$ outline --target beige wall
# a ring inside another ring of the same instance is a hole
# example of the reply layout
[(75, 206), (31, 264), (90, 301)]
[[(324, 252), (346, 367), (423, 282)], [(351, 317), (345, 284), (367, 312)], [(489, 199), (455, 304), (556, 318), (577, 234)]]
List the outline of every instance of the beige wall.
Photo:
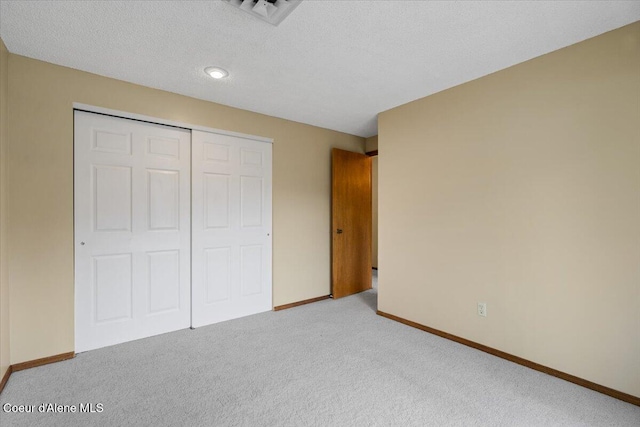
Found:
[(10, 346), (9, 293), (9, 284), (7, 278), (7, 254), (6, 250), (7, 236), (7, 173), (7, 157), (6, 152), (8, 136), (7, 106), (8, 90), (8, 52), (2, 40), (0, 38), (0, 379), (3, 377), (10, 364)]
[(373, 151), (378, 150), (378, 135), (374, 135), (376, 136), (372, 136), (365, 139), (365, 148), (366, 152), (370, 152)]
[(94, 75), (10, 54), (9, 59), (9, 164), (9, 277), (11, 284), (11, 364), (74, 350), (73, 306), (73, 122), (72, 103), (77, 102), (188, 123), (274, 138), (273, 159), (274, 306), (330, 294), (330, 148), (335, 147), (360, 152), (365, 151), (363, 138), (262, 115)]
[[(636, 23), (451, 89), (379, 114), (379, 141), (385, 156), (380, 163), (379, 210), (381, 275), (379, 293), (379, 310), (445, 331), (630, 394), (640, 397), (640, 22)], [(478, 301), (488, 304), (488, 318), (475, 314)]]
[(372, 159), (372, 267), (378, 268), (378, 156), (374, 156)]

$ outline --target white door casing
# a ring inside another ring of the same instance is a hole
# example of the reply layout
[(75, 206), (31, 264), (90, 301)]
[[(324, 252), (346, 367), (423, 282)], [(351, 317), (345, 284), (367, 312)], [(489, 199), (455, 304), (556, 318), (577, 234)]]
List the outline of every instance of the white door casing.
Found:
[(241, 137), (193, 130), (192, 135), (192, 326), (196, 327), (266, 311), (272, 310), (272, 193), (272, 144)]
[(190, 322), (190, 134), (188, 130), (78, 111), (74, 115), (75, 310), (75, 352), (80, 352), (188, 327)]

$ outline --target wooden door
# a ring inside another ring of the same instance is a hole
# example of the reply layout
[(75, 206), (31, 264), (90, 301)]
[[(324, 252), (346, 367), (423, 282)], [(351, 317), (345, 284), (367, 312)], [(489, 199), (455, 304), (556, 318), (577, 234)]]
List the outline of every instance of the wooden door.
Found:
[(192, 138), (192, 326), (197, 327), (266, 311), (272, 310), (272, 196), (272, 143), (239, 137), (193, 130)]
[(186, 130), (77, 111), (74, 116), (75, 127), (74, 150), (75, 288), (75, 351), (80, 352), (189, 327), (190, 315), (190, 132)]
[(341, 150), (333, 148), (332, 153), (332, 292), (333, 298), (339, 298), (370, 289), (372, 285), (371, 256), (372, 219), (371, 180), (371, 158), (363, 154)]

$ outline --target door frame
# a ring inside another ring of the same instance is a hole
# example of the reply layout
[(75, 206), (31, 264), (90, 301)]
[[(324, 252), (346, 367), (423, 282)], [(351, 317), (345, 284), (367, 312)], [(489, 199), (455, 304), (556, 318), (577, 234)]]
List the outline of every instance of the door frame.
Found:
[[(180, 128), (191, 131), (195, 130), (200, 131), (243, 138), (259, 142), (274, 144), (273, 138), (264, 137), (248, 134), (186, 123), (118, 110), (111, 109), (77, 102), (73, 102), (71, 111), (73, 115), (77, 111), (100, 114), (117, 118), (134, 120), (143, 122)], [(76, 313), (75, 286), (76, 282), (75, 267), (76, 247), (75, 224), (75, 188), (73, 205), (74, 219), (73, 235), (74, 283), (74, 318)], [(273, 257), (271, 260), (271, 294), (272, 298), (271, 305), (273, 309)], [(75, 179), (75, 161), (72, 161), (72, 171), (73, 179)], [(74, 141), (74, 152), (73, 156), (75, 160), (75, 132), (73, 133)], [(272, 195), (271, 212), (273, 218), (273, 197)], [(273, 254), (273, 239), (271, 239), (271, 251)], [(189, 284), (191, 294), (192, 284), (191, 280)], [(76, 327), (74, 321), (74, 337)], [(273, 228), (271, 234), (273, 237)], [(73, 346), (76, 347), (75, 341)]]

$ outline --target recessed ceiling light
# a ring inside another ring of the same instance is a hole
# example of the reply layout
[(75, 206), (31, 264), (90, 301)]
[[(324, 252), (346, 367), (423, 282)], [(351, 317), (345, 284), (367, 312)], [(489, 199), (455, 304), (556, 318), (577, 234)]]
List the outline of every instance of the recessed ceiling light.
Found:
[(217, 67), (206, 67), (204, 71), (211, 77), (215, 79), (221, 79), (226, 77), (230, 74), (227, 71), (221, 68)]

